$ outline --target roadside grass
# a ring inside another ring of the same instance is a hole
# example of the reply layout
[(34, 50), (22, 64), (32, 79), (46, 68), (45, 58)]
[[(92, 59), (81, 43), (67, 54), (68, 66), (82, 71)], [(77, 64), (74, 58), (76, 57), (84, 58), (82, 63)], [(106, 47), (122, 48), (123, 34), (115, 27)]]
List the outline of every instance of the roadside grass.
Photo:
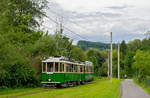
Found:
[(120, 93), (120, 84), (121, 80), (113, 79), (112, 85), (110, 82), (111, 81), (106, 78), (100, 78), (102, 79), (96, 78), (94, 81), (88, 84), (78, 86), (74, 87), (66, 88), (57, 89), (49, 88), (48, 89), (44, 88), (39, 88), (23, 89), (18, 89), (11, 91), (13, 90), (4, 91), (1, 93), (0, 94), (0, 98), (12, 97), (25, 98), (118, 98), (118, 97)]
[(142, 88), (149, 94), (150, 94), (150, 86), (146, 85), (145, 83), (141, 83), (139, 82), (135, 79), (134, 78), (134, 83), (138, 85)]
[(4, 98), (11, 97), (19, 96), (28, 94), (32, 94), (44, 91), (48, 90), (45, 88), (20, 88), (14, 89), (10, 88), (8, 89), (0, 89), (0, 98)]

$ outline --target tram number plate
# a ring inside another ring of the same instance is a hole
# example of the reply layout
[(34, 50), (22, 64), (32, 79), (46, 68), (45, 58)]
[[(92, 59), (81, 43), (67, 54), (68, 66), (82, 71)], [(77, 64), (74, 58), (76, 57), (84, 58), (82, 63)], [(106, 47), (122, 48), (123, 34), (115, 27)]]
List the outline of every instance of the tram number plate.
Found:
[(53, 74), (53, 72), (47, 72), (47, 74)]

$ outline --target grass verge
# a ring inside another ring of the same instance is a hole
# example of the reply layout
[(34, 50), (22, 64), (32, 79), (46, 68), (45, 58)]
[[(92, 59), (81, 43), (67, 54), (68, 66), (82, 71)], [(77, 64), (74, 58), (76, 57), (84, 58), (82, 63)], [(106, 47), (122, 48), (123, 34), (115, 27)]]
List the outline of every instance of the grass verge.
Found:
[(121, 80), (113, 79), (113, 81), (111, 84), (110, 81), (106, 78), (100, 78), (102, 79), (97, 78), (91, 83), (74, 87), (59, 89), (54, 89), (48, 88), (50, 89), (41, 88), (25, 89), (15, 89), (17, 90), (7, 92), (7, 96), (5, 90), (2, 95), (0, 92), (0, 98), (2, 97), (6, 98), (7, 97), (18, 96), (20, 98), (117, 98), (119, 97), (120, 89), (120, 84)]
[(44, 88), (18, 88), (16, 89), (0, 89), (0, 98), (14, 97), (19, 96), (25, 95), (32, 94), (44, 91), (48, 90)]
[(150, 86), (146, 85), (145, 83), (141, 83), (139, 82), (135, 79), (134, 78), (134, 83), (138, 85), (142, 88), (149, 94), (150, 94)]

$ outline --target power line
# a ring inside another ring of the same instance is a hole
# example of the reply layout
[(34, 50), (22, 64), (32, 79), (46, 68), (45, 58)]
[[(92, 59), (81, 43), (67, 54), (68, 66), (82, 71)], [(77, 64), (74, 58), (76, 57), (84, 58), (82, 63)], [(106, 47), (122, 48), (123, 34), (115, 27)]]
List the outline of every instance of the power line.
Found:
[[(70, 21), (62, 16), (62, 15), (54, 11), (50, 10), (49, 11), (59, 17), (59, 16), (64, 18), (66, 20), (72, 23), (73, 24), (74, 24), (79, 27), (89, 32), (89, 31), (93, 32), (97, 32), (90, 29), (85, 28), (85, 27), (78, 24), (76, 22)], [(109, 42), (110, 44), (110, 41), (100, 41), (103, 42)], [(112, 43), (118, 43), (118, 41), (114, 42)]]
[[(71, 39), (76, 40), (78, 39), (76, 38), (75, 38), (69, 35), (65, 34), (66, 33), (68, 33), (66, 32), (64, 33), (62, 33), (67, 37)], [(45, 25), (41, 25), (49, 29), (51, 29), (51, 28)]]
[[(71, 21), (68, 22), (72, 22), (70, 23), (74, 24), (79, 27), (87, 31), (96, 32), (90, 29), (86, 30), (88, 29), (80, 25), (75, 22)], [(63, 16), (51, 10), (49, 10), (50, 12), (58, 16), (64, 17)]]
[[(68, 31), (73, 33), (81, 38), (82, 39), (87, 40), (89, 40), (84, 37), (76, 33), (70, 29), (63, 25), (62, 27)], [(53, 19), (49, 17), (46, 17), (49, 19), (54, 22), (54, 23), (59, 24), (58, 22)]]
[[(76, 35), (81, 39), (88, 41), (90, 40), (86, 38), (77, 33), (73, 31), (67, 27), (63, 25), (62, 27), (71, 33)], [(59, 23), (50, 17), (47, 17), (48, 19), (57, 24), (59, 24)], [(103, 41), (105, 40), (99, 42), (106, 43), (110, 43), (110, 41)], [(116, 42), (118, 41), (114, 42), (112, 43), (118, 43)], [(74, 37), (73, 39), (75, 39)]]

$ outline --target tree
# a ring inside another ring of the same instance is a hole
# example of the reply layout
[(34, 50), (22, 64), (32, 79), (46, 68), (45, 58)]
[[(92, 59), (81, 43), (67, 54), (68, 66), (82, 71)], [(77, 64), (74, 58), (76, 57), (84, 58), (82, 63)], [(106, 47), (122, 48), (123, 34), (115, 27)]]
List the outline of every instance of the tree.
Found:
[(101, 52), (97, 49), (91, 49), (93, 48), (89, 49), (86, 51), (87, 59), (88, 60), (92, 62), (93, 62), (94, 67), (94, 71), (96, 75), (101, 76), (101, 70), (103, 70), (101, 67), (103, 66), (101, 65), (105, 62), (105, 58), (106, 56), (102, 54), (105, 54)]
[(135, 52), (129, 51), (125, 57), (124, 64), (125, 62), (125, 69), (124, 67), (125, 73), (128, 77), (132, 77), (134, 73), (132, 68), (133, 62), (134, 64), (134, 59), (133, 59), (135, 55)]
[(134, 61), (134, 66), (133, 67), (136, 73), (137, 71), (138, 75), (138, 79), (140, 82), (144, 81), (144, 79), (148, 76), (150, 76), (150, 69), (149, 71), (150, 67), (150, 53), (148, 51), (144, 51), (138, 50), (136, 53), (135, 58), (134, 56), (135, 63)]
[(46, 0), (12, 0), (1, 0), (0, 3), (0, 9), (3, 9), (1, 10), (0, 11), (1, 15), (0, 16), (0, 34), (5, 34), (5, 36), (7, 36), (14, 46), (18, 47), (19, 46), (22, 44), (29, 42), (29, 39), (30, 41), (32, 37), (32, 33), (36, 34), (35, 33), (37, 30), (38, 25), (39, 27), (39, 23), (43, 16), (45, 16), (45, 14), (43, 10), (46, 6)]
[(86, 60), (86, 56), (83, 50), (80, 48), (76, 46), (72, 46), (70, 53), (70, 58), (75, 60), (78, 61), (85, 61)]
[(142, 42), (141, 50), (146, 51), (150, 51), (150, 39), (143, 39)]
[(136, 39), (134, 40), (129, 42), (128, 45), (128, 51), (136, 52), (137, 50), (141, 48), (142, 44), (141, 40), (140, 39)]
[(38, 85), (39, 82), (37, 78), (36, 73), (30, 65), (30, 63), (29, 58), (25, 57), (24, 55), (19, 53), (18, 51), (17, 53), (17, 50), (9, 41), (5, 36), (0, 35), (0, 55), (1, 53), (0, 60), (0, 86), (13, 87), (24, 87), (22, 86), (26, 87), (29, 86), (27, 87), (32, 87)]
[(125, 40), (123, 40), (120, 45), (120, 53), (121, 51), (124, 56), (125, 56), (127, 52), (127, 46)]
[(36, 72), (32, 67), (32, 59), (31, 59), (34, 53), (33, 51), (34, 49), (33, 47), (37, 40), (39, 40), (42, 36), (43, 38), (43, 32), (38, 29), (37, 27), (39, 26), (40, 20), (45, 14), (43, 10), (46, 6), (46, 0), (1, 0), (0, 3), (0, 40), (0, 55), (1, 53), (0, 62), (0, 86), (15, 87), (20, 87), (24, 86), (25, 87), (31, 85), (29, 86), (34, 86), (38, 84), (39, 83), (39, 79), (37, 79)]
[(150, 31), (148, 31), (144, 34), (146, 37), (146, 39), (150, 39)]

